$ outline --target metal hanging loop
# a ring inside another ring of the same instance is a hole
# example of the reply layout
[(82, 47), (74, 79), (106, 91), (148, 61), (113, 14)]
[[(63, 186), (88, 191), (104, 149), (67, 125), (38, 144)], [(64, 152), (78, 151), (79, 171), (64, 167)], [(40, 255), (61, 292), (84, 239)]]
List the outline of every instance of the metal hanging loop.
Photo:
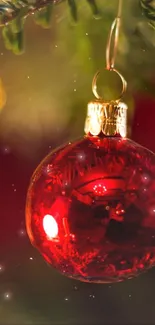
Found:
[[(127, 83), (125, 79), (119, 71), (115, 69), (111, 69), (108, 71), (113, 72), (115, 72), (120, 78), (122, 82), (122, 91), (120, 95), (117, 99), (113, 99), (113, 101), (118, 102), (122, 99), (123, 96), (126, 91), (127, 87)], [(100, 71), (98, 71), (95, 75), (93, 79), (92, 85), (92, 89), (93, 93), (96, 98), (96, 99), (104, 101), (104, 98), (102, 97), (98, 94), (97, 85), (98, 78), (100, 74)], [(110, 99), (109, 102), (111, 101)]]

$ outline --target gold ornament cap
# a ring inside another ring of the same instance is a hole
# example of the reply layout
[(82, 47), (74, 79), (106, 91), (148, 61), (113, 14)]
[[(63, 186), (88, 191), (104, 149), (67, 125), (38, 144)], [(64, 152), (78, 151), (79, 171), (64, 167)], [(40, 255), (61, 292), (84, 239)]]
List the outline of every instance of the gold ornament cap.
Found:
[(85, 122), (85, 126), (84, 130), (87, 135), (97, 136), (102, 134), (105, 136), (115, 136), (117, 135), (122, 137), (126, 137), (127, 133), (127, 110), (128, 108), (126, 104), (122, 102), (113, 101), (109, 102), (106, 102), (97, 100), (89, 103), (88, 104), (86, 121)]

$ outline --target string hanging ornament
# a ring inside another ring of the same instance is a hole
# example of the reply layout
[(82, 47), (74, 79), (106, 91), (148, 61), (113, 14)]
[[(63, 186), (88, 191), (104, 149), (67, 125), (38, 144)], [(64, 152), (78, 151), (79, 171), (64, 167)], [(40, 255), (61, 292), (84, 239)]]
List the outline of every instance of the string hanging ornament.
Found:
[(127, 105), (121, 101), (127, 87), (127, 83), (119, 71), (115, 69), (115, 60), (121, 22), (122, 1), (120, 0), (117, 17), (112, 24), (106, 50), (106, 69), (111, 73), (118, 74), (122, 82), (122, 92), (119, 98), (113, 100), (105, 101), (98, 93), (97, 82), (101, 72), (97, 72), (93, 80), (92, 88), (95, 99), (88, 103), (87, 115), (85, 125), (85, 136), (77, 141), (65, 145), (50, 153), (38, 166), (32, 177), (28, 191), (26, 206), (26, 222), (27, 232), (31, 242), (49, 264), (63, 274), (71, 278), (86, 282), (103, 283), (119, 282), (136, 276), (155, 265), (155, 155), (145, 148), (134, 142), (126, 137), (127, 125)]

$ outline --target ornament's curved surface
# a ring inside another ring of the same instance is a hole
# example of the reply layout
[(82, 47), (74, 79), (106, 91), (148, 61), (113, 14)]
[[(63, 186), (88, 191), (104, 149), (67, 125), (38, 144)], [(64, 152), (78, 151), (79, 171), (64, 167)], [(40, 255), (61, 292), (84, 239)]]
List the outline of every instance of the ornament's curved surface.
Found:
[(48, 155), (36, 170), (32, 178), (27, 197), (26, 214), (26, 222), (28, 234), (32, 243), (39, 251), (48, 263), (65, 275), (82, 281), (100, 283), (117, 282), (137, 275), (155, 265), (155, 155), (151, 152), (130, 140), (117, 137), (105, 137), (101, 138), (95, 137), (86, 137), (74, 143), (67, 145)]

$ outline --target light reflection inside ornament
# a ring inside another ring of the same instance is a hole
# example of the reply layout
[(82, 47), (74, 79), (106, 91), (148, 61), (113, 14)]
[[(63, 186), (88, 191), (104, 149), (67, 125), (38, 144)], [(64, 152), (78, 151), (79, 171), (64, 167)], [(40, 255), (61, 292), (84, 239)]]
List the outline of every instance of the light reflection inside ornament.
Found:
[(147, 185), (151, 180), (149, 175), (145, 174), (143, 174), (142, 177), (142, 182), (146, 184)]
[(43, 221), (43, 227), (46, 234), (50, 239), (55, 238), (57, 237), (58, 233), (58, 226), (56, 221), (52, 215), (51, 215), (48, 214), (44, 216)]
[(105, 186), (102, 184), (100, 183), (96, 185), (93, 187), (93, 189), (95, 193), (96, 194), (100, 196), (104, 195), (107, 190)]
[(84, 161), (86, 157), (85, 153), (81, 152), (80, 151), (77, 155), (77, 159), (80, 161)]

